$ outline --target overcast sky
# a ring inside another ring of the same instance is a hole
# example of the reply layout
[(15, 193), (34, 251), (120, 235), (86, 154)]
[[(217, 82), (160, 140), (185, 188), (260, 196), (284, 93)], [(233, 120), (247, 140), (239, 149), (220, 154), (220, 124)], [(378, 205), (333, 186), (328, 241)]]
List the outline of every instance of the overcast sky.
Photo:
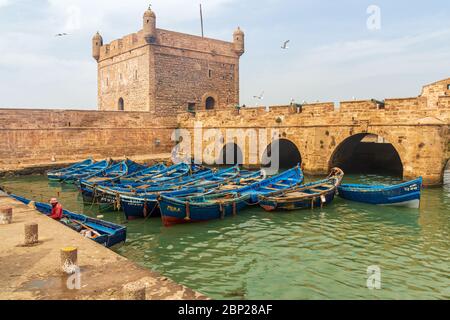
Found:
[[(241, 61), (241, 103), (251, 105), (256, 103), (252, 96), (265, 92), (264, 104), (287, 104), (292, 97), (298, 101), (339, 101), (353, 99), (418, 96), (422, 85), (450, 77), (450, 2), (446, 0), (413, 1), (399, 0), (294, 0), (203, 0), (206, 36), (231, 41), (233, 31), (238, 25), (246, 32), (246, 52)], [(0, 0), (0, 107), (96, 109), (96, 62), (91, 56), (91, 38), (98, 29), (106, 42), (141, 29), (142, 15), (150, 1), (137, 0)], [(156, 0), (151, 2), (157, 15), (157, 27), (195, 34), (200, 34), (199, 11), (199, 0)], [(380, 24), (376, 19), (376, 12), (368, 9), (372, 4), (380, 8)], [(291, 40), (288, 50), (281, 50), (282, 42)], [(54, 37), (56, 33), (69, 32), (68, 37)]]

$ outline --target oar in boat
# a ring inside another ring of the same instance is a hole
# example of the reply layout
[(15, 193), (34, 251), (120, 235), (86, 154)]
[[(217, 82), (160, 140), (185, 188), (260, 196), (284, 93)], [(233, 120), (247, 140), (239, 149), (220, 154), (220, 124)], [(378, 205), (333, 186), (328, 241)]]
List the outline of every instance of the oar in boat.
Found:
[(69, 220), (76, 223), (80, 225), (86, 229), (87, 229), (93, 232), (96, 236), (97, 237), (101, 236), (101, 234), (97, 231), (80, 222), (76, 220)]

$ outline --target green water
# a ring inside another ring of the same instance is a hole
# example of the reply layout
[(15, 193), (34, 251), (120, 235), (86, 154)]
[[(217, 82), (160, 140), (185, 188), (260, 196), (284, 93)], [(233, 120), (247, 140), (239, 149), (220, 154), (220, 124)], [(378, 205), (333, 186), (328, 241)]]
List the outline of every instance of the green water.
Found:
[[(337, 198), (333, 204), (323, 209), (299, 211), (288, 213), (267, 213), (256, 207), (244, 211), (238, 217), (204, 223), (164, 228), (159, 219), (126, 222), (122, 214), (113, 212), (100, 212), (96, 206), (83, 206), (76, 189), (70, 186), (50, 185), (44, 176), (33, 176), (0, 181), (11, 191), (38, 201), (58, 195), (65, 208), (93, 216), (104, 215), (104, 219), (128, 225), (127, 245), (114, 249), (120, 254), (144, 266), (156, 271), (215, 299), (450, 299), (449, 257), (450, 207), (450, 191), (443, 188), (424, 189), (421, 210), (393, 207), (380, 207), (349, 202)], [(371, 290), (367, 288), (367, 268), (374, 265), (381, 267), (381, 290)], [(343, 182), (382, 183), (399, 182), (397, 178), (376, 176), (349, 176)]]

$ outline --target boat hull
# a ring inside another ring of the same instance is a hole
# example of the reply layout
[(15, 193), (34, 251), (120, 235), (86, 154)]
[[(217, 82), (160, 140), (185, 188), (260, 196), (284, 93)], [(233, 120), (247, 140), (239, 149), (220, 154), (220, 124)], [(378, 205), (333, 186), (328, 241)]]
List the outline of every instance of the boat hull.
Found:
[(336, 194), (335, 190), (321, 197), (317, 197), (310, 199), (306, 199), (297, 201), (287, 202), (281, 203), (276, 201), (270, 200), (261, 200), (260, 205), (264, 210), (269, 211), (274, 211), (278, 210), (285, 211), (289, 211), (305, 209), (309, 209), (320, 208), (324, 206), (329, 205), (334, 199)]
[(377, 205), (390, 206), (403, 206), (411, 208), (419, 208), (420, 206), (422, 180), (421, 178), (416, 180), (410, 181), (396, 186), (384, 187), (353, 185), (343, 185), (339, 187), (339, 196), (347, 200)]
[(228, 203), (223, 205), (210, 205), (204, 206), (192, 205), (188, 205), (173, 201), (163, 196), (159, 203), (161, 214), (163, 224), (167, 227), (179, 224), (202, 222), (217, 219), (222, 219), (226, 217), (237, 215), (241, 211), (247, 207), (249, 203), (249, 198), (242, 199), (237, 201)]
[(121, 200), (121, 206), (123, 210), (127, 220), (132, 220), (145, 218), (150, 217), (160, 217), (160, 212), (158, 208), (158, 203), (155, 196), (154, 200), (149, 199), (143, 200), (134, 198), (132, 199)]

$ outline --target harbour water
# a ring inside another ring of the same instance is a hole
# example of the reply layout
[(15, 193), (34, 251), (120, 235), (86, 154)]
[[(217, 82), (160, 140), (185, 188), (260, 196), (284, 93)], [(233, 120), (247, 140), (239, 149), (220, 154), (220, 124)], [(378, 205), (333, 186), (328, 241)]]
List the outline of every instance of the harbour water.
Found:
[[(125, 224), (128, 228), (128, 239), (126, 244), (113, 250), (141, 265), (156, 271), (214, 299), (450, 299), (450, 188), (430, 188), (424, 190), (421, 209), (374, 206), (350, 202), (337, 198), (333, 204), (323, 209), (309, 210), (286, 213), (267, 213), (257, 207), (250, 208), (235, 218), (188, 225), (165, 228), (159, 219), (139, 220), (126, 222), (122, 213), (99, 211), (99, 207), (83, 203), (76, 188), (70, 185), (50, 184), (44, 175), (1, 179), (0, 183), (11, 192), (40, 201), (58, 196), (65, 209), (94, 216), (102, 215), (106, 220)], [(348, 175), (344, 182), (379, 183), (398, 183), (398, 178), (375, 175)], [(381, 269), (381, 290), (370, 290), (367, 286), (367, 268), (375, 265)]]

